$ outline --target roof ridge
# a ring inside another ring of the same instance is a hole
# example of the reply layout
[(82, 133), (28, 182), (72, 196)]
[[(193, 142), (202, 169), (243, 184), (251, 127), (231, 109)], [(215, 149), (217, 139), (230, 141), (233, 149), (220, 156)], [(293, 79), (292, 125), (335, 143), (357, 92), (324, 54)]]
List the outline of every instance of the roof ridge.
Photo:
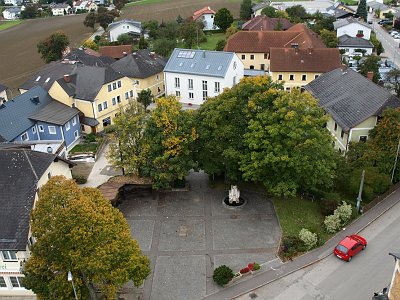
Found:
[(34, 175), (36, 180), (40, 180), (39, 179), (35, 170), (31, 162), (29, 157), (26, 152), (25, 149), (22, 149), (22, 150), (26, 157), (32, 171)]

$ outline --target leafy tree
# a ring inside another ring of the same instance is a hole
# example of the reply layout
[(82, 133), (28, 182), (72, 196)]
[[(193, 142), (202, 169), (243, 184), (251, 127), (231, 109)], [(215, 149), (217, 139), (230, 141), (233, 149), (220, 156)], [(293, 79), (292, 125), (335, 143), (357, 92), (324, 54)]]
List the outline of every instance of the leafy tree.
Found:
[(99, 46), (92, 40), (87, 40), (83, 43), (82, 47), (83, 46), (87, 48), (89, 48), (96, 51), (99, 50)]
[(117, 118), (115, 118), (115, 125), (114, 123), (115, 131), (111, 134), (112, 143), (110, 143), (110, 150), (108, 157), (114, 166), (124, 169), (125, 173), (141, 176), (141, 170), (143, 169), (146, 162), (146, 156), (148, 151), (148, 147), (144, 138), (144, 131), (146, 127), (147, 118), (144, 107), (136, 101), (131, 101), (125, 111), (121, 112)]
[(368, 73), (369, 72), (373, 72), (373, 82), (378, 83), (380, 79), (379, 69), (379, 65), (380, 57), (373, 55), (371, 55), (366, 57), (366, 58), (363, 62), (359, 64), (358, 69), (359, 73), (366, 77), (367, 77)]
[(364, 21), (367, 21), (367, 18), (368, 14), (367, 9), (366, 0), (360, 0), (359, 4), (357, 8), (356, 14), (364, 19)]
[(37, 17), (38, 13), (38, 9), (36, 5), (30, 5), (26, 7), (25, 10), (21, 11), (21, 18), (24, 19), (33, 19)]
[(234, 34), (239, 31), (237, 27), (232, 25), (226, 30), (225, 38), (226, 36), (226, 40), (227, 39)]
[(296, 194), (298, 190), (312, 191), (322, 187), (326, 188), (333, 185), (332, 175), (336, 167), (336, 153), (331, 145), (333, 139), (325, 127), (327, 119), (323, 109), (317, 105), (317, 101), (309, 94), (295, 90), (291, 93), (286, 93), (282, 91), (270, 90), (265, 93), (255, 95), (249, 102), (250, 112), (253, 116), (249, 123), (249, 131), (244, 135), (245, 143), (249, 150), (244, 156), (241, 162), (241, 168), (244, 178), (248, 180), (260, 181), (272, 194), (288, 196)]
[(386, 74), (385, 79), (387, 83), (386, 86), (391, 90), (393, 90), (396, 94), (396, 96), (400, 98), (400, 69), (392, 69)]
[(61, 59), (63, 53), (69, 44), (68, 38), (65, 33), (61, 31), (57, 31), (49, 36), (44, 40), (38, 42), (37, 47), (39, 54), (41, 54), (41, 58), (47, 63)]
[(138, 93), (138, 96), (137, 101), (143, 105), (145, 109), (153, 102), (153, 96), (150, 89), (145, 89), (147, 90), (142, 90), (142, 91)]
[(382, 43), (379, 41), (378, 45), (376, 49), (376, 52), (378, 56), (385, 51), (384, 50)]
[(374, 48), (378, 56), (384, 51), (382, 44), (377, 38), (375, 32), (371, 32), (370, 41), (374, 46)]
[(153, 38), (157, 38), (156, 37), (158, 26), (158, 21), (154, 20), (151, 20), (143, 23), (143, 28), (149, 31), (149, 37)]
[(233, 17), (230, 11), (226, 8), (222, 8), (218, 10), (214, 17), (214, 24), (219, 27), (219, 28), (225, 32), (231, 25), (233, 22)]
[(274, 28), (274, 31), (282, 31), (283, 29), (283, 25), (281, 21), (279, 19)]
[(334, 31), (329, 31), (325, 29), (322, 29), (320, 33), (321, 38), (324, 44), (329, 48), (336, 48), (338, 44), (339, 41)]
[(169, 57), (173, 50), (176, 46), (176, 40), (170, 40), (162, 38), (163, 39), (157, 39), (153, 44), (153, 49), (157, 54), (162, 56), (165, 57)]
[(179, 24), (178, 24), (174, 22), (170, 22), (166, 23), (162, 23), (159, 27), (156, 32), (156, 37), (159, 38), (164, 38), (172, 40), (176, 40), (178, 38), (179, 28)]
[[(289, 7), (284, 11), (286, 11), (290, 19), (291, 20), (296, 21), (300, 21), (305, 19), (309, 16), (308, 15), (305, 9), (302, 5), (296, 5), (294, 6)], [(295, 22), (298, 23), (300, 22)]]
[(400, 30), (400, 18), (397, 18), (394, 22), (394, 26), (393, 27), (398, 30)]
[(222, 39), (218, 41), (215, 48), (216, 51), (223, 51), (224, 47), (225, 47), (226, 41), (225, 39)]
[(317, 19), (317, 20), (313, 26), (311, 26), (312, 30), (320, 34), (323, 29), (325, 29), (329, 31), (334, 31), (333, 21), (334, 23), (336, 20), (337, 19), (333, 16), (329, 16), (331, 17), (324, 17), (320, 19)]
[(180, 38), (184, 40), (184, 43), (185, 47), (190, 48), (195, 45), (199, 42), (204, 38), (204, 34), (203, 30), (204, 24), (200, 22), (196, 22), (192, 20), (188, 20), (182, 24), (179, 30), (179, 34)]
[(128, 45), (133, 43), (133, 37), (126, 33), (122, 34), (120, 34), (117, 38), (117, 42), (121, 45)]
[(91, 27), (94, 31), (94, 29), (96, 22), (97, 18), (96, 13), (92, 12), (91, 12), (87, 14), (84, 21), (84, 25), (87, 27)]
[(262, 15), (265, 15), (271, 18), (275, 18), (276, 17), (275, 14), (276, 10), (275, 8), (271, 6), (266, 6), (268, 7), (263, 8), (261, 12)]
[(213, 279), (218, 285), (223, 286), (229, 282), (234, 276), (232, 269), (225, 265), (221, 265), (214, 270), (213, 275)]
[(183, 180), (190, 170), (196, 166), (192, 156), (192, 149), (193, 143), (197, 138), (197, 134), (193, 120), (192, 111), (183, 111), (181, 105), (175, 97), (170, 96), (165, 98), (159, 98), (155, 100), (156, 108), (152, 111), (145, 130), (145, 137), (148, 146), (147, 159), (144, 169), (144, 175), (152, 177), (154, 188), (169, 188), (177, 180)]
[(282, 18), (289, 19), (289, 16), (287, 12), (285, 11), (280, 10), (276, 10), (275, 13), (275, 17), (278, 18)]
[(145, 36), (141, 36), (139, 40), (138, 47), (140, 49), (147, 49), (149, 44), (147, 40), (143, 37)]
[(104, 12), (106, 13), (98, 13), (96, 19), (97, 23), (99, 23), (101, 27), (105, 30), (107, 30), (108, 25), (112, 23), (115, 17), (114, 15), (109, 12)]
[(77, 294), (79, 299), (86, 299), (90, 293), (90, 299), (96, 299), (94, 286), (98, 287), (107, 299), (115, 299), (118, 288), (128, 281), (133, 279), (135, 286), (140, 286), (145, 278), (150, 274), (150, 266), (149, 259), (142, 254), (137, 242), (131, 238), (129, 226), (120, 211), (112, 206), (97, 189), (91, 188), (80, 189), (73, 180), (67, 180), (60, 175), (52, 178), (41, 189), (38, 202), (32, 212), (31, 219), (32, 235), (37, 239), (31, 250), (31, 256), (24, 266), (24, 283), (27, 288), (32, 290), (42, 299), (74, 299), (70, 283), (66, 280), (68, 270), (72, 273)]
[(181, 15), (178, 15), (177, 19), (176, 17), (176, 22), (179, 24), (181, 24), (184, 20)]
[(252, 1), (250, 0), (243, 0), (240, 7), (240, 17), (241, 19), (246, 20), (250, 19), (252, 14)]

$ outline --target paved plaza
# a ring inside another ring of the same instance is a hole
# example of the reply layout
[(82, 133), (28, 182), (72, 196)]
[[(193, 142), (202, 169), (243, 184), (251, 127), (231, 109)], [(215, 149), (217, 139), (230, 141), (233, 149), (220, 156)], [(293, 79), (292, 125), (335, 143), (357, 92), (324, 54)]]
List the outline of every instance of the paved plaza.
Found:
[(247, 204), (243, 207), (234, 209), (225, 207), (222, 203), (223, 199), (228, 195), (228, 191), (216, 190), (208, 188), (208, 176), (203, 173), (192, 173), (186, 178), (190, 185), (190, 191), (160, 192), (127, 193), (123, 202), (119, 207), (130, 225), (133, 237), (137, 239), (143, 252), (150, 257), (152, 273), (141, 288), (137, 289), (127, 285), (122, 291), (121, 298), (128, 300), (135, 299), (174, 300), (200, 299), (220, 289), (212, 280), (212, 274), (215, 267), (225, 264), (231, 267), (235, 272), (254, 261), (261, 263), (275, 259), (276, 248), (281, 234), (276, 216), (271, 201), (260, 194), (241, 190), (241, 196), (247, 200)]

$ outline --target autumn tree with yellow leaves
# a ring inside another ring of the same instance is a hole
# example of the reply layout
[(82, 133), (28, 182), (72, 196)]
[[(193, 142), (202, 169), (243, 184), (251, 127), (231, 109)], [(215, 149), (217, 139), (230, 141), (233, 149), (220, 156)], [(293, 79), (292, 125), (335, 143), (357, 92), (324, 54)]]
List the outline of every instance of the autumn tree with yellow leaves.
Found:
[(67, 281), (68, 270), (72, 273), (78, 299), (96, 299), (95, 289), (99, 289), (106, 299), (115, 299), (118, 288), (131, 279), (135, 286), (140, 286), (150, 273), (150, 265), (149, 260), (141, 251), (137, 242), (132, 238), (128, 224), (119, 210), (112, 207), (109, 201), (105, 199), (97, 189), (91, 188), (80, 189), (73, 180), (68, 180), (61, 176), (51, 178), (41, 189), (38, 200), (31, 216), (31, 226), (32, 234), (36, 240), (31, 250), (31, 256), (24, 266), (24, 285), (35, 293), (41, 299), (74, 299), (71, 283)]

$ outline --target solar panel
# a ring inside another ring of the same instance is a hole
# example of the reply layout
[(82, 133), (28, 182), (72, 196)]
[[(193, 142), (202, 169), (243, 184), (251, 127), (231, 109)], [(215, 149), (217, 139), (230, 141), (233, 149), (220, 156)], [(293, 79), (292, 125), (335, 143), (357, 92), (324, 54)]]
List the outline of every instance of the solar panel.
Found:
[(181, 52), (180, 50), (177, 56), (177, 58), (181, 58), (192, 59), (194, 57), (195, 53), (194, 51), (188, 51), (182, 50)]

